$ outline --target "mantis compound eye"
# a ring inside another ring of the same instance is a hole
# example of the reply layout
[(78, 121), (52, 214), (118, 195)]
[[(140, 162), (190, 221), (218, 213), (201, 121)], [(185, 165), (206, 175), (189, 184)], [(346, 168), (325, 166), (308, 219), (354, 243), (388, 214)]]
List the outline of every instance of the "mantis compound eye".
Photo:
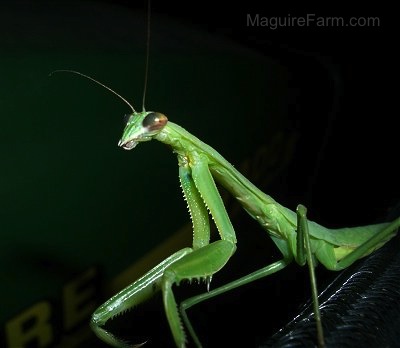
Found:
[(143, 119), (142, 124), (142, 126), (146, 128), (150, 131), (159, 130), (163, 128), (167, 122), (168, 121), (167, 117), (163, 114), (156, 112), (151, 112)]

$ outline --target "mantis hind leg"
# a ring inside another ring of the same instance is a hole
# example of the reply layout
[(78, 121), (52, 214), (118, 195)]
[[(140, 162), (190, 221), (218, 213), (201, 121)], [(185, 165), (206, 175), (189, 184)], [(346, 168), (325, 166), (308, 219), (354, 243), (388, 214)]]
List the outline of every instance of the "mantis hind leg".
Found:
[[(314, 257), (311, 251), (310, 241), (308, 229), (308, 223), (306, 215), (307, 209), (300, 204), (297, 208), (297, 255), (296, 260), (301, 266), (307, 262), (309, 270), (313, 304), (313, 308), (316, 324), (317, 331), (318, 347), (325, 347), (319, 306), (315, 272)], [(339, 261), (335, 259), (330, 260), (325, 266), (329, 269), (338, 271), (346, 268), (359, 259), (365, 256), (382, 245), (395, 235), (400, 226), (400, 217), (390, 223), (386, 223), (375, 225), (364, 226), (352, 228), (355, 233), (367, 229), (375, 232), (371, 238), (359, 246)]]
[(323, 331), (319, 306), (317, 285), (316, 280), (315, 271), (315, 267), (313, 257), (311, 250), (311, 245), (309, 235), (308, 225), (308, 221), (306, 216), (307, 210), (304, 206), (300, 204), (296, 209), (297, 217), (297, 256), (296, 260), (300, 265), (304, 265), (307, 261), (309, 271), (311, 287), (313, 308), (316, 325), (317, 333), (317, 342), (319, 348), (325, 347)]
[(334, 264), (332, 268), (335, 270), (341, 270), (347, 267), (362, 257), (376, 249), (386, 242), (395, 235), (397, 231), (400, 227), (400, 217), (389, 223), (374, 225), (357, 227), (352, 229), (357, 233), (357, 229), (369, 228), (377, 231), (372, 237), (338, 262)]

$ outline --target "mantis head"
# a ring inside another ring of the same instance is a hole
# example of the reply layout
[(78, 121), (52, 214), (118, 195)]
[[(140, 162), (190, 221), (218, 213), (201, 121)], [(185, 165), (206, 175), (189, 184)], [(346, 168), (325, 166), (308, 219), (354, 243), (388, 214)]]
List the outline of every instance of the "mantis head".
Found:
[(130, 150), (134, 148), (139, 142), (149, 141), (153, 139), (164, 127), (167, 124), (168, 120), (164, 114), (156, 112), (142, 112), (140, 113), (134, 112), (131, 114), (126, 115), (127, 121), (123, 134), (118, 144), (121, 147), (126, 150)]
[[(90, 80), (111, 92), (123, 101), (131, 108), (132, 112), (131, 114), (125, 115), (126, 125), (118, 145), (124, 149), (129, 150), (133, 149), (139, 142), (150, 141), (164, 128), (168, 121), (167, 117), (164, 114), (156, 112), (148, 112), (144, 111), (140, 112), (136, 112), (132, 105), (124, 98), (119, 94), (104, 84), (89, 76), (73, 70), (56, 70), (50, 73), (50, 76), (55, 73), (65, 72), (75, 74)], [(143, 111), (144, 109), (144, 95), (143, 97)]]

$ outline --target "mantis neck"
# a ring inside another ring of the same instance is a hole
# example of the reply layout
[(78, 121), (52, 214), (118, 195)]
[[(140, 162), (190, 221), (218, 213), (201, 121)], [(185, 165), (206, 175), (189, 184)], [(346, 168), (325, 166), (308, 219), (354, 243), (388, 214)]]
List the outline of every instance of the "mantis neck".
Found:
[(195, 165), (195, 160), (199, 155), (207, 158), (210, 171), (216, 181), (220, 184), (238, 200), (246, 211), (262, 225), (269, 225), (271, 221), (265, 221), (265, 209), (271, 210), (271, 214), (266, 214), (271, 216), (276, 209), (286, 209), (278, 204), (274, 199), (260, 190), (238, 171), (224, 158), (214, 149), (197, 138), (178, 125), (169, 121), (164, 128), (155, 138), (160, 141), (172, 147), (173, 151), (177, 154), (178, 158), (184, 158), (191, 166)]

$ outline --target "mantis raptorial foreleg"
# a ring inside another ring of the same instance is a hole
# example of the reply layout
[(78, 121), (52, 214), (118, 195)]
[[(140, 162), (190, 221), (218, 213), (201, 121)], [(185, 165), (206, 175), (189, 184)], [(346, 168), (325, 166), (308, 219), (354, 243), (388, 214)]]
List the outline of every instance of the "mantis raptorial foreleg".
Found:
[(193, 249), (197, 249), (206, 245), (209, 244), (210, 237), (210, 233), (209, 218), (206, 206), (205, 206), (200, 194), (196, 188), (194, 182), (191, 177), (191, 172), (187, 165), (180, 165), (179, 168), (179, 176), (181, 185), (188, 207), (189, 212), (191, 215), (193, 230), (197, 232), (193, 234)]
[[(138, 304), (145, 300), (157, 291), (161, 290), (167, 318), (177, 346), (184, 347), (186, 340), (172, 289), (173, 284), (178, 284), (183, 280), (202, 279), (209, 281), (213, 275), (223, 267), (236, 250), (236, 238), (232, 226), (206, 162), (200, 156), (189, 162), (186, 157), (180, 160), (180, 176), (181, 184), (192, 218), (194, 230), (193, 249), (187, 248), (176, 253), (136, 282), (109, 300), (96, 311), (92, 318), (92, 326), (96, 334), (107, 343), (120, 347), (126, 344), (116, 338), (101, 327), (110, 318), (121, 312)], [(206, 207), (210, 210), (211, 214), (220, 230), (221, 240), (209, 244), (210, 232)]]
[(172, 284), (178, 284), (183, 280), (201, 279), (202, 278), (206, 280), (213, 275), (223, 267), (235, 251), (236, 247), (233, 243), (223, 240), (219, 240), (195, 251), (173, 264), (164, 272), (162, 286), (164, 305), (166, 311), (167, 317), (175, 342), (178, 347), (184, 347), (186, 343), (186, 338), (182, 327), (180, 318), (172, 289)]
[[(177, 346), (181, 347), (185, 346), (186, 338), (181, 323), (172, 289), (172, 284), (179, 284), (182, 280), (203, 279), (210, 277), (224, 266), (236, 249), (235, 245), (229, 241), (219, 240), (199, 249), (195, 250), (188, 248), (180, 250), (158, 265), (141, 278), (114, 296), (97, 309), (92, 316), (91, 326), (97, 336), (105, 342), (115, 347), (132, 347), (132, 345), (117, 338), (102, 327), (111, 318), (143, 302), (160, 290), (162, 291), (162, 295), (167, 318)], [(206, 261), (211, 259), (215, 261), (211, 263)]]

